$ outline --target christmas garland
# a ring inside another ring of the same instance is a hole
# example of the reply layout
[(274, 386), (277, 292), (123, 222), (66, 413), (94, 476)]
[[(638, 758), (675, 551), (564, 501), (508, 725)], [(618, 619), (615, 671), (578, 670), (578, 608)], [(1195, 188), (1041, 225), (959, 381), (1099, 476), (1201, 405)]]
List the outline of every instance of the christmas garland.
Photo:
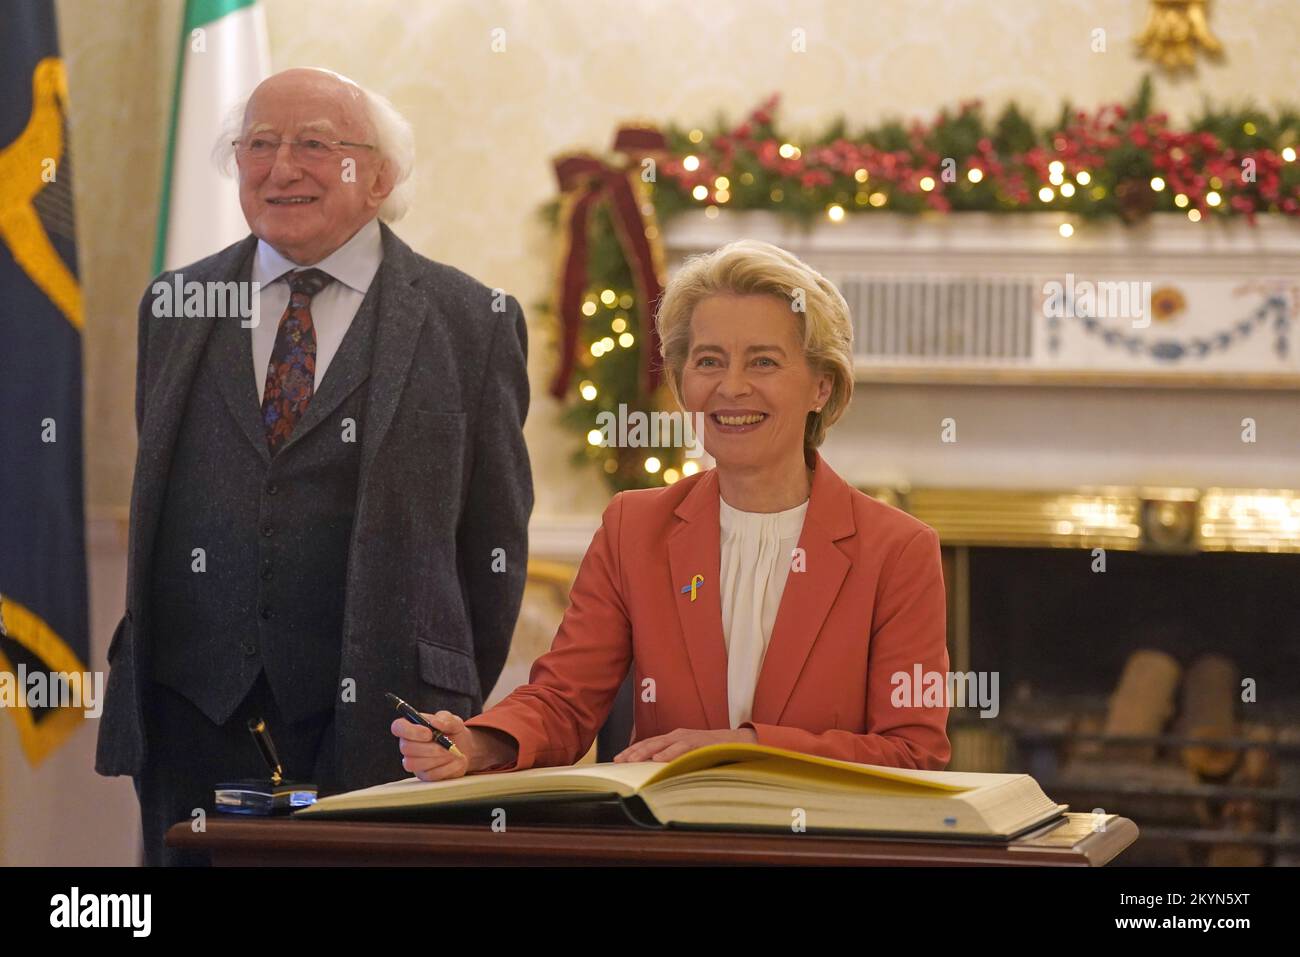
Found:
[(777, 129), (775, 95), (733, 127), (719, 119), (711, 133), (701, 129), (625, 127), (615, 136), (615, 160), (580, 153), (555, 161), (562, 196), (543, 211), (562, 239), (556, 301), (541, 306), (560, 320), (560, 364), (550, 392), (566, 404), (561, 420), (583, 439), (572, 460), (599, 467), (613, 491), (669, 484), (695, 468), (680, 448), (607, 447), (599, 415), (675, 408), (662, 383), (652, 313), (665, 281), (660, 225), (687, 210), (768, 210), (805, 225), (823, 216), (834, 222), (880, 210), (909, 213), (1060, 211), (1082, 221), (1112, 219), (1134, 224), (1154, 212), (1182, 214), (1193, 220), (1243, 217), (1252, 224), (1260, 212), (1300, 217), (1300, 114), (1294, 110), (1208, 109), (1181, 130), (1151, 108), (1151, 84), (1145, 80), (1131, 105), (1110, 104), (1088, 112), (1065, 105), (1055, 123), (1038, 128), (1012, 103), (991, 123), (976, 100), (940, 113), (932, 123), (891, 121), (853, 133), (842, 119), (815, 137), (802, 139)]

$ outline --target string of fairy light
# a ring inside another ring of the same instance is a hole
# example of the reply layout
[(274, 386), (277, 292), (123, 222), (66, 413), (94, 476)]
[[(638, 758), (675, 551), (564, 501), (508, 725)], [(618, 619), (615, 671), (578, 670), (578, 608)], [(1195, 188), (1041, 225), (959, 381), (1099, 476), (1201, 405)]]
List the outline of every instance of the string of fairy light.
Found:
[[(617, 292), (611, 288), (606, 288), (597, 293), (589, 293), (582, 304), (582, 314), (592, 320), (603, 310), (613, 314), (607, 318), (610, 334), (594, 338), (587, 349), (593, 361), (598, 361), (619, 349), (630, 350), (636, 345), (638, 340), (630, 328), (630, 314), (636, 304), (631, 292)], [(698, 462), (688, 458), (679, 464), (666, 462), (662, 453), (646, 455), (639, 464), (648, 479), (656, 479), (664, 485), (670, 485), (682, 478), (696, 473), (699, 469)], [(601, 430), (592, 428), (586, 434), (587, 445), (593, 450), (606, 450), (602, 457), (602, 467), (607, 474), (614, 474), (619, 468), (618, 448), (604, 445), (605, 437)], [(594, 404), (601, 395), (599, 385), (588, 376), (578, 382), (578, 394), (585, 403)]]
[[(1082, 167), (1068, 172), (1065, 162), (1054, 160), (1048, 164), (1048, 180), (1037, 191), (1037, 199), (1048, 208), (1059, 198), (1070, 199), (1083, 188), (1087, 197), (1094, 201), (1105, 199), (1108, 192), (1104, 185), (1093, 183), (1092, 172)], [(711, 185), (697, 184), (689, 190), (691, 198), (702, 205), (706, 218), (715, 219), (732, 197), (730, 177), (720, 174)], [(854, 171), (854, 179), (860, 187), (854, 194), (854, 204), (859, 207), (883, 208), (889, 204), (889, 194), (883, 189), (869, 187), (870, 171), (860, 167)], [(1205, 204), (1212, 208), (1222, 208), (1224, 180), (1214, 174), (1208, 178), (1210, 189), (1203, 196)], [(1194, 207), (1190, 196), (1185, 191), (1173, 194), (1173, 204), (1185, 213), (1190, 222), (1200, 222), (1203, 218), (1201, 210)], [(831, 202), (825, 206), (825, 218), (832, 223), (842, 223), (848, 212), (842, 202)], [(797, 160), (803, 156), (802, 148), (792, 143), (783, 141), (777, 152), (782, 159)], [(689, 173), (697, 172), (701, 165), (700, 156), (688, 153), (681, 160), (682, 168)], [(917, 177), (916, 184), (922, 192), (929, 193), (937, 188), (938, 182), (931, 174)], [(982, 183), (985, 173), (979, 166), (971, 166), (963, 172), (970, 185)], [(1148, 180), (1153, 193), (1164, 193), (1168, 185), (1164, 177), (1157, 175)], [(1297, 149), (1286, 145), (1277, 154), (1288, 164), (1296, 162)], [(770, 188), (769, 198), (776, 205), (785, 199), (785, 189), (780, 185)], [(1066, 239), (1074, 235), (1075, 225), (1066, 220), (1057, 226), (1058, 233)], [(704, 130), (692, 129), (687, 138), (693, 143), (702, 143), (705, 137)], [(752, 186), (755, 180), (753, 174), (747, 171), (737, 177), (743, 185)], [(1257, 131), (1255, 123), (1247, 121), (1242, 124), (1243, 133), (1254, 136)], [(1177, 160), (1183, 159), (1182, 151), (1176, 147), (1170, 153)]]

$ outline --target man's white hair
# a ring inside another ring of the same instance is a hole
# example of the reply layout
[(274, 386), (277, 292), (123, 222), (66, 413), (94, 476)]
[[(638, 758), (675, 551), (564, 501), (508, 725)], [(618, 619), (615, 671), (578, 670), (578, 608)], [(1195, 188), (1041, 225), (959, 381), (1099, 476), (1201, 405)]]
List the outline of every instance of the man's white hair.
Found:
[[(394, 188), (378, 208), (378, 219), (391, 223), (401, 218), (409, 209), (413, 187), (412, 175), (415, 156), (413, 127), (387, 98), (355, 83), (362, 95), (367, 117), (374, 130), (375, 140), (379, 155), (389, 164), (393, 172)], [(212, 155), (219, 168), (228, 175), (236, 175), (234, 143), (242, 134), (248, 97), (231, 108), (226, 117)]]

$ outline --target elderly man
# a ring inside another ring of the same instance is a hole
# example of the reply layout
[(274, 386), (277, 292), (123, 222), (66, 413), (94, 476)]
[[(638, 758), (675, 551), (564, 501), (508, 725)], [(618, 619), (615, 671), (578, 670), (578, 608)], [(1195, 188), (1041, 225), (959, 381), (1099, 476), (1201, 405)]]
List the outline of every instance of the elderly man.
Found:
[[(232, 137), (241, 205), (252, 234), (240, 242), (157, 280), (140, 306), (136, 410), (139, 449), (132, 496), (126, 612), (109, 646), (110, 673), (95, 765), (99, 774), (132, 774), (140, 802), (146, 863), (204, 863), (204, 858), (163, 847), (167, 827), (211, 813), (216, 783), (269, 775), (249, 730), (249, 719), (264, 718), (288, 778), (318, 783), (323, 793), (372, 785), (407, 774), (386, 738), (393, 713), (384, 692), (394, 692), (425, 712), (479, 713), (506, 660), (523, 588), (533, 484), (522, 429), (529, 399), (524, 318), (515, 299), (415, 253), (383, 223), (400, 215), (413, 155), (410, 128), (386, 100), (327, 70), (290, 70), (269, 78), (255, 90)], [(257, 316), (220, 316), (161, 294), (171, 288), (229, 288), (250, 283)]]

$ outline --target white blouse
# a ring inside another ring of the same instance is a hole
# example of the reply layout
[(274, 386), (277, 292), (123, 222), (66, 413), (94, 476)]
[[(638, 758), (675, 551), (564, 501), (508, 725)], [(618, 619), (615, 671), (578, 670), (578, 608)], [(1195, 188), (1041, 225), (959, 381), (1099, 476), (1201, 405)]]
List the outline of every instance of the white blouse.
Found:
[(752, 703), (762, 663), (771, 635), (781, 598), (791, 566), (793, 550), (798, 544), (808, 502), (784, 511), (773, 513), (746, 512), (733, 508), (720, 498), (722, 623), (728, 661), (728, 695), (730, 722), (733, 729), (751, 718)]

